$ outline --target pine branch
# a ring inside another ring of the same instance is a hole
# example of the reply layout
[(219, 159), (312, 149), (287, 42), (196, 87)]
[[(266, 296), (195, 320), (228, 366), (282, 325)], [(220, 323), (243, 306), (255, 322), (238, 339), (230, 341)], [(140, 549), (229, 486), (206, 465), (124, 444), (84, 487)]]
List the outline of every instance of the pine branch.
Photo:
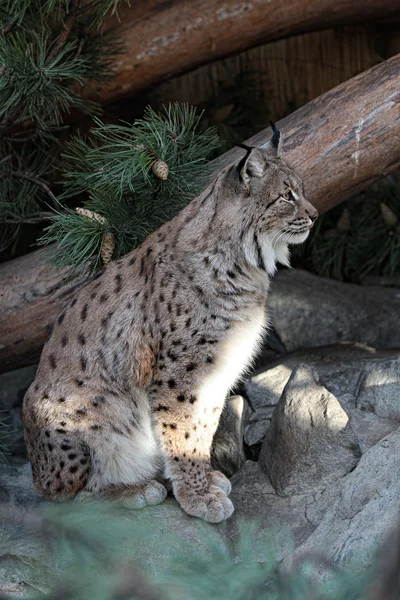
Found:
[(52, 50), (49, 55), (48, 60), (49, 63), (53, 61), (57, 57), (65, 43), (66, 43), (71, 33), (71, 31), (77, 17), (80, 0), (71, 0), (70, 10), (66, 19), (63, 25), (63, 30), (57, 39), (55, 44)]
[(91, 130), (89, 141), (76, 135), (67, 145), (64, 193), (60, 199), (66, 199), (82, 193), (87, 195), (85, 207), (104, 217), (105, 223), (96, 223), (70, 211), (55, 215), (40, 241), (40, 245), (56, 244), (53, 264), (57, 267), (71, 266), (76, 269), (96, 270), (101, 267), (101, 248), (105, 234), (111, 234), (116, 242), (114, 257), (118, 258), (140, 244), (146, 236), (179, 211), (198, 191), (199, 177), (206, 174), (209, 168), (206, 158), (220, 143), (213, 129), (204, 130), (200, 129), (200, 117), (193, 108), (185, 105), (172, 104), (159, 114), (148, 108), (143, 118), (130, 125), (105, 125), (97, 119), (97, 127)]
[(35, 224), (44, 222), (50, 220), (54, 216), (53, 213), (47, 212), (41, 212), (37, 214), (29, 217), (15, 218), (0, 217), (0, 224), (18, 225), (25, 224)]
[(59, 206), (52, 191), (52, 185), (46, 180), (50, 174), (49, 163), (46, 153), (53, 152), (52, 163), (56, 159), (60, 148), (53, 147), (61, 128), (63, 116), (73, 108), (91, 116), (101, 112), (97, 103), (84, 101), (77, 91), (77, 86), (90, 85), (91, 80), (105, 80), (110, 77), (111, 56), (119, 52), (118, 43), (109, 35), (102, 35), (94, 30), (99, 26), (107, 10), (116, 11), (119, 0), (101, 0), (84, 15), (80, 11), (83, 0), (3, 0), (0, 4), (0, 220), (2, 228), (0, 232), (0, 251), (17, 239), (21, 224), (39, 222), (44, 215), (43, 208), (49, 202), (57, 210)]
[(2, 27), (1, 33), (4, 35), (5, 35), (10, 32), (17, 22), (17, 21), (16, 17), (15, 19), (11, 19), (7, 24)]
[(24, 179), (33, 183), (44, 191), (52, 202), (54, 208), (58, 209), (58, 204), (56, 199), (49, 186), (43, 181), (33, 176), (28, 173), (25, 173), (17, 171), (11, 171), (5, 175), (0, 175), (0, 179), (4, 179), (8, 177), (15, 178), (19, 178)]

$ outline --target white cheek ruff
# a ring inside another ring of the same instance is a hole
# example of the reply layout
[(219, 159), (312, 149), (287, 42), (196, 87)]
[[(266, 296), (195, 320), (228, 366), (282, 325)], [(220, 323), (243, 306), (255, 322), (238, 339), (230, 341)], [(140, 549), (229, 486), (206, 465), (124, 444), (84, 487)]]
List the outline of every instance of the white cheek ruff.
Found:
[(289, 244), (299, 244), (304, 242), (307, 238), (309, 236), (310, 230), (300, 233), (292, 233), (288, 241)]
[(267, 234), (260, 236), (261, 250), (262, 256), (266, 271), (270, 276), (274, 275), (277, 269), (277, 263), (290, 267), (290, 256), (288, 246), (288, 235), (281, 232), (273, 235)]

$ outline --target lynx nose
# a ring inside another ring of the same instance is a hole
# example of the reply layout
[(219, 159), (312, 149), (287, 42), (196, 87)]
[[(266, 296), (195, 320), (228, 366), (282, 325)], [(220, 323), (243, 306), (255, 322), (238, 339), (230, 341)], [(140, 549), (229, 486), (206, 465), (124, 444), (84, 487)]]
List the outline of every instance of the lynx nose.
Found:
[(315, 209), (311, 210), (313, 211), (307, 211), (307, 215), (308, 215), (310, 221), (310, 225), (311, 225), (315, 222), (318, 217), (318, 211)]

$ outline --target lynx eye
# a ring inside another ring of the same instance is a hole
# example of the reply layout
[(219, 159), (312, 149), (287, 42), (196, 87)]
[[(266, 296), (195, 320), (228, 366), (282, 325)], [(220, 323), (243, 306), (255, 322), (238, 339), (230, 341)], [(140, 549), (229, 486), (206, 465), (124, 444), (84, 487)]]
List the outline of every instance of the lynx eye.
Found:
[(291, 191), (290, 190), (280, 195), (281, 199), (285, 201), (285, 202), (292, 203), (296, 200), (295, 199)]

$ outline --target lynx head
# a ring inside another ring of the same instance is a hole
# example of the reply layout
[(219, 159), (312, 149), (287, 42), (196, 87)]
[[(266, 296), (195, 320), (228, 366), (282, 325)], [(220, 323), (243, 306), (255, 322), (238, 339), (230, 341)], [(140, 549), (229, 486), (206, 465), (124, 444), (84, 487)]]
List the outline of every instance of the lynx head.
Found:
[(251, 230), (254, 238), (261, 249), (265, 259), (271, 264), (277, 261), (288, 265), (288, 244), (297, 244), (305, 241), (318, 214), (313, 205), (304, 197), (303, 182), (297, 173), (287, 165), (281, 157), (283, 144), (282, 136), (272, 122), (273, 135), (270, 141), (261, 148), (252, 148), (242, 145), (247, 154), (227, 171), (230, 183), (234, 188), (234, 196), (240, 206), (238, 215), (247, 229)]

